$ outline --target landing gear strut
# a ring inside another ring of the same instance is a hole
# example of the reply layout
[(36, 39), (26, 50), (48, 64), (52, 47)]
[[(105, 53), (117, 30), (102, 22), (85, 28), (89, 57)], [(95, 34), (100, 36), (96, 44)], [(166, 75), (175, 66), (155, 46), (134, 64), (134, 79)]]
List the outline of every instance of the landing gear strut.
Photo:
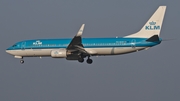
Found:
[(24, 60), (20, 60), (20, 63), (23, 64), (24, 62)]

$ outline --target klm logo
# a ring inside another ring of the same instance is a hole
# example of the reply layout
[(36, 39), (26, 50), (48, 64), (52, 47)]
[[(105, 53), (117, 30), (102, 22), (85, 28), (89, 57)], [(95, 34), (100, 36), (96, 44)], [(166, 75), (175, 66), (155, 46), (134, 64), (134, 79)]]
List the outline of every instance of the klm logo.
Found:
[(33, 45), (42, 45), (42, 41), (41, 43), (39, 40), (35, 42), (33, 42)]
[(151, 21), (153, 22), (149, 22), (149, 26), (145, 26), (145, 30), (160, 30), (160, 26), (155, 24), (157, 23), (155, 22)]

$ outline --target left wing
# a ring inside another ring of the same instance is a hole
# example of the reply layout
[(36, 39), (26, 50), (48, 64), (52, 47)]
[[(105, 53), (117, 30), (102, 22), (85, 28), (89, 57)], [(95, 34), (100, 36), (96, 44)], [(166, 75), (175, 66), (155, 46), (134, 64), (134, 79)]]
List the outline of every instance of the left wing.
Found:
[(82, 24), (82, 25), (78, 32), (74, 37), (68, 46), (67, 49), (68, 52), (75, 52), (80, 54), (84, 53), (82, 54), (90, 55), (84, 48), (83, 44), (82, 43), (82, 38), (81, 38), (84, 28), (85, 24)]

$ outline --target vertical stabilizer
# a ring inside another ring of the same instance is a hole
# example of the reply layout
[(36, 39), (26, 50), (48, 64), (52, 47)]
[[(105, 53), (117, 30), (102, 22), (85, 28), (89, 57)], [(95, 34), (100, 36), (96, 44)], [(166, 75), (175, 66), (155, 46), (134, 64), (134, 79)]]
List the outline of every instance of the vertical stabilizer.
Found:
[(124, 37), (137, 37), (144, 38), (148, 38), (154, 35), (158, 35), (159, 37), (162, 26), (163, 21), (166, 9), (166, 6), (159, 6), (159, 7), (151, 17), (142, 28), (140, 31), (134, 34), (127, 36)]

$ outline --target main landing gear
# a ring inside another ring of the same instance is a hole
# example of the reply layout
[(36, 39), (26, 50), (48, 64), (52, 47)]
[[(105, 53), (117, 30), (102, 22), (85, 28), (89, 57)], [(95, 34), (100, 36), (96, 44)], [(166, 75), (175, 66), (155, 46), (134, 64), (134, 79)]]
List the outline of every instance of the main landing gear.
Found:
[[(88, 59), (86, 61), (88, 64), (92, 64), (93, 60), (92, 59), (91, 60), (89, 56)], [(78, 60), (78, 62), (83, 63), (84, 62), (84, 58), (80, 57)]]
[(89, 58), (88, 58), (86, 62), (89, 64), (92, 64), (93, 60)]
[(81, 63), (85, 62), (84, 61), (84, 58), (80, 58), (77, 60)]

